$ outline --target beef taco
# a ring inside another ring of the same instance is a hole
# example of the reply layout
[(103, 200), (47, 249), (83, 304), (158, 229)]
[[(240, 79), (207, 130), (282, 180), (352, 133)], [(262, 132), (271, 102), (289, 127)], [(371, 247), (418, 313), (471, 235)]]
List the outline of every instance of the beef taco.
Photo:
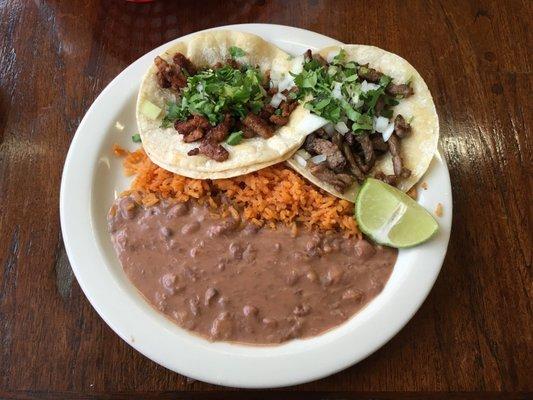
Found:
[(293, 79), (298, 89), (296, 96), (307, 110), (328, 120), (328, 124), (310, 134), (302, 146), (288, 161), (289, 165), (309, 180), (330, 193), (353, 202), (360, 183), (370, 176), (380, 179), (404, 191), (409, 190), (425, 173), (437, 148), (439, 132), (438, 116), (428, 87), (418, 72), (404, 59), (394, 54), (373, 46), (357, 45), (346, 45), (326, 48), (314, 55), (310, 50), (304, 55), (302, 71)]
[(136, 113), (140, 136), (145, 150), (153, 162), (170, 171), (192, 178), (225, 178), (250, 172), (287, 159), (302, 145), (306, 135), (323, 125), (326, 121), (298, 105), (294, 91), (279, 92), (270, 79), (271, 68), (288, 73), (291, 66), (286, 53), (255, 35), (232, 31), (211, 31), (194, 35), (187, 41), (177, 43), (156, 58), (143, 79), (137, 101)]

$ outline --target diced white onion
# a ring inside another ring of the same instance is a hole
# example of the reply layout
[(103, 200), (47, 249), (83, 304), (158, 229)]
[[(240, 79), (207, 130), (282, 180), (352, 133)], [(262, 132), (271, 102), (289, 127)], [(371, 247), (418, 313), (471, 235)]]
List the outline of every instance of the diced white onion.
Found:
[(361, 99), (360, 98), (360, 92), (358, 91), (356, 92), (355, 92), (351, 98), (351, 101), (353, 108), (357, 109), (363, 106), (364, 105), (364, 101)]
[(335, 57), (339, 54), (339, 50), (333, 50), (328, 53), (326, 59), (328, 63), (331, 63)]
[(272, 98), (270, 104), (275, 108), (279, 107), (280, 103), (287, 98), (281, 93), (277, 92)]
[(298, 74), (302, 72), (303, 70), (304, 59), (303, 55), (299, 55), (301, 56), (296, 57), (292, 60), (291, 65), (290, 71), (294, 74)]
[(284, 78), (278, 83), (278, 90), (279, 92), (283, 92), (285, 90), (289, 90), (295, 85), (293, 76), (289, 74), (286, 74)]
[(123, 131), (124, 129), (124, 125), (119, 122), (118, 120), (115, 124), (115, 128), (120, 131)]
[(380, 86), (376, 84), (367, 82), (365, 79), (361, 84), (361, 91), (365, 93), (371, 90), (374, 90), (379, 89)]
[(345, 122), (341, 121), (340, 121), (336, 124), (335, 125), (335, 130), (340, 133), (344, 135), (345, 134), (350, 131)]
[(382, 131), (382, 136), (384, 141), (387, 142), (391, 136), (394, 131), (394, 124), (392, 121), (387, 127), (383, 133)]
[(334, 86), (331, 94), (333, 98), (338, 99), (342, 99), (342, 95), (341, 91), (342, 83), (338, 82), (334, 82)]
[(328, 123), (322, 128), (330, 135), (332, 135), (335, 131), (335, 127), (332, 123)]
[(320, 154), (315, 156), (310, 159), (311, 162), (316, 165), (321, 163), (325, 161), (326, 161), (326, 156), (322, 154)]
[(296, 153), (296, 155), (297, 155), (304, 159), (305, 160), (307, 160), (312, 157), (311, 156), (307, 151), (303, 149), (299, 149)]
[(307, 161), (302, 157), (298, 154), (296, 154), (293, 156), (297, 163), (303, 167), (306, 167), (307, 163)]
[(203, 83), (198, 83), (197, 87), (196, 88), (197, 92), (203, 92), (204, 88), (202, 84)]
[(373, 130), (377, 132), (384, 133), (387, 128), (389, 124), (389, 120), (385, 117), (379, 116), (378, 118), (374, 117), (373, 126)]

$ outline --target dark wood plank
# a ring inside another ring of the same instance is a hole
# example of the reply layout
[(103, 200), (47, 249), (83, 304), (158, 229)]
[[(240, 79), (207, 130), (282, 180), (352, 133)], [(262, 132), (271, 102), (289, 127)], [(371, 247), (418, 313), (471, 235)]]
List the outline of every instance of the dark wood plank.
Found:
[[(454, 197), (454, 226), (449, 250), (443, 270), (427, 301), (407, 326), (383, 348), (360, 364), (326, 379), (269, 394), (272, 398), (301, 390), (321, 396), (347, 396), (346, 391), (373, 392), (376, 399), (384, 391), (421, 391), (420, 396), (391, 398), (428, 398), (430, 392), (455, 391), (532, 391), (531, 286), (531, 116), (529, 108), (532, 77), (530, 60), (532, 1), (392, 1), (367, 3), (362, 1), (239, 1), (197, 3), (189, 1), (136, 4), (120, 1), (35, 1), (5, 0), (0, 3), (0, 249), (0, 398), (126, 398), (136, 394), (145, 398), (179, 398), (180, 393), (196, 393), (195, 398), (220, 398), (222, 388), (190, 380), (164, 369), (134, 351), (102, 322), (85, 298), (72, 275), (62, 243), (58, 211), (59, 184), (64, 159), (75, 130), (91, 102), (112, 78), (145, 52), (173, 38), (208, 27), (245, 22), (265, 22), (291, 25), (320, 32), (345, 42), (372, 44), (400, 54), (413, 63), (425, 78), (435, 98), (441, 122), (441, 143), (450, 167)], [(512, 398), (508, 393), (485, 398)]]

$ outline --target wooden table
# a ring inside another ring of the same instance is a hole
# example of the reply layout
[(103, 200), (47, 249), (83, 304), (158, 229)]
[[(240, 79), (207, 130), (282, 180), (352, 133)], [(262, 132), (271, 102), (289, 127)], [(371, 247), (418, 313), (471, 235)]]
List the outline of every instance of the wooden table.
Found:
[[(55, 0), (5, 0), (0, 3), (1, 32), (0, 97), (0, 398), (104, 398), (115, 399), (137, 395), (143, 398), (194, 398), (228, 398), (228, 389), (189, 380), (155, 364), (129, 347), (97, 316), (74, 279), (63, 246), (59, 224), (58, 201), (62, 167), (70, 142), (82, 117), (99, 92), (126, 66), (154, 47), (179, 36), (213, 26), (250, 22), (265, 22), (295, 26), (323, 33), (347, 43), (373, 44), (399, 54), (412, 62), (425, 78), (435, 98), (441, 124), (441, 144), (449, 164), (454, 194), (453, 232), (446, 260), (438, 281), (421, 309), (401, 332), (379, 351), (354, 367), (319, 381), (270, 393), (232, 391), (237, 398), (297, 398), (307, 391), (306, 398), (347, 398), (349, 391), (363, 393), (359, 398), (449, 398), (441, 392), (477, 392), (463, 395), (470, 398), (524, 398), (532, 390), (531, 179), (531, 59), (532, 2), (510, 1), (400, 1), (374, 2), (330, 1), (229, 1), (223, 7), (213, 2), (188, 1), (134, 4), (123, 1)], [(393, 391), (423, 392), (410, 395), (387, 393)]]

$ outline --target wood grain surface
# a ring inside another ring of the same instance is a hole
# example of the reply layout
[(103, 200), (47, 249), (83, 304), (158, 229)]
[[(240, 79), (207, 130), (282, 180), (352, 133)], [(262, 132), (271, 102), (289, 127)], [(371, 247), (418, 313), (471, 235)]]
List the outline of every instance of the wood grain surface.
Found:
[[(532, 366), (531, 195), (531, 52), (532, 1), (391, 1), (381, 2), (347, 1), (158, 1), (144, 5), (122, 1), (56, 0), (0, 0), (0, 398), (94, 399), (105, 398), (210, 398), (324, 398), (526, 398), (532, 389)], [(59, 223), (59, 187), (64, 158), (79, 122), (97, 95), (121, 70), (149, 50), (173, 38), (208, 27), (245, 22), (277, 23), (313, 30), (346, 42), (376, 45), (404, 56), (422, 73), (434, 96), (441, 123), (441, 145), (449, 164), (454, 196), (453, 231), (447, 257), (438, 281), (421, 309), (401, 332), (372, 356), (355, 366), (326, 379), (279, 391), (247, 392), (195, 382), (164, 369), (127, 346), (97, 315), (74, 280), (63, 245)]]

